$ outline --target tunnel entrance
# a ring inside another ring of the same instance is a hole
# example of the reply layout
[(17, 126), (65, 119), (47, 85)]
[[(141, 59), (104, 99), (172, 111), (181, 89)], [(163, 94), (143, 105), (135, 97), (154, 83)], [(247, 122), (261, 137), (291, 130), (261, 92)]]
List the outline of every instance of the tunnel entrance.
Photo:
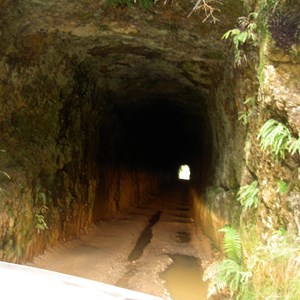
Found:
[[(32, 214), (28, 230), (32, 232), (34, 239), (20, 231), (20, 235), (24, 238), (24, 257), (29, 258), (46, 248), (48, 242), (54, 244), (61, 240), (78, 235), (95, 221), (113, 217), (122, 210), (137, 206), (142, 200), (169, 185), (178, 183), (178, 166), (183, 163), (189, 165), (192, 176), (189, 184), (203, 191), (212, 177), (216, 165), (226, 168), (220, 147), (230, 137), (234, 103), (228, 99), (233, 88), (226, 78), (232, 78), (226, 72), (231, 70), (227, 46), (219, 37), (226, 28), (231, 29), (241, 9), (231, 0), (228, 7), (235, 7), (235, 13), (225, 14), (222, 25), (202, 23), (193, 18), (186, 18), (187, 3), (176, 3), (176, 12), (168, 6), (149, 12), (133, 8), (104, 8), (96, 0), (93, 8), (82, 1), (72, 3), (62, 0), (66, 3), (57, 15), (57, 6), (51, 4), (31, 5), (31, 0), (22, 7), (22, 2), (11, 8), (24, 12), (16, 27), (11, 28), (10, 10), (5, 22), (7, 29), (3, 50), (3, 97), (3, 127), (5, 132), (3, 146), (7, 152), (7, 161), (2, 170), (13, 169), (12, 174), (19, 174), (14, 182), (20, 182), (21, 190), (10, 187), (15, 198), (24, 197)], [(36, 229), (43, 220), (52, 228), (51, 234), (45, 229), (40, 236)], [(48, 208), (41, 218), (37, 218), (43, 210), (44, 198)], [(13, 211), (21, 211), (21, 203), (15, 203)], [(11, 232), (11, 243), (17, 240), (15, 233)], [(96, 16), (95, 11), (102, 11), (103, 18)], [(10, 101), (11, 91), (15, 91), (14, 100)], [(49, 10), (49, 18), (40, 18)], [(31, 24), (23, 31), (21, 24)], [(22, 224), (28, 222), (24, 214)]]
[[(3, 149), (7, 147), (8, 158), (2, 171), (12, 167), (14, 180), (11, 185), (12, 196), (7, 197), (7, 217), (2, 224), (9, 229), (2, 234), (4, 251), (0, 256), (13, 260), (30, 259), (50, 246), (79, 235), (94, 223), (104, 224), (134, 207), (141, 211), (132, 217), (126, 215), (118, 224), (121, 228), (130, 224), (122, 234), (124, 245), (137, 224), (143, 228), (148, 224), (135, 223), (136, 218), (148, 217), (150, 206), (152, 215), (161, 210), (161, 218), (151, 229), (153, 236), (163, 244), (161, 256), (172, 253), (157, 227), (169, 229), (176, 223), (176, 231), (164, 233), (183, 248), (192, 226), (203, 223), (210, 227), (214, 236), (224, 219), (228, 218), (229, 204), (237, 202), (228, 197), (237, 190), (242, 171), (244, 146), (240, 126), (236, 129), (238, 109), (244, 108), (240, 102), (252, 94), (252, 79), (248, 72), (234, 73), (229, 48), (221, 39), (222, 34), (233, 27), (242, 10), (235, 0), (226, 1), (219, 25), (199, 22), (196, 18), (186, 18), (188, 2), (182, 1), (164, 8), (143, 11), (133, 7), (104, 8), (101, 1), (62, 1), (59, 6), (52, 3), (35, 4), (32, 0), (14, 4), (5, 19), (3, 32), (1, 94), (3, 98)], [(196, 187), (195, 197), (187, 197), (192, 190), (184, 190), (184, 197), (166, 197), (160, 202), (155, 200), (155, 194), (173, 184), (183, 187)], [(192, 175), (188, 184), (178, 181), (178, 165), (187, 164)], [(100, 236), (105, 243), (117, 231), (112, 221), (111, 235)], [(98, 250), (93, 242), (86, 247), (91, 254)], [(185, 214), (192, 208), (191, 201), (198, 219)], [(205, 191), (212, 196), (208, 203), (200, 195)], [(115, 249), (120, 248), (119, 241), (113, 244)], [(111, 250), (103, 249), (104, 257)], [(149, 251), (148, 244), (143, 251)], [(210, 183), (212, 190), (206, 189)], [(92, 265), (99, 263), (94, 259)], [(238, 162), (232, 161), (239, 156)]]
[(178, 179), (177, 174), (178, 166), (181, 161), (187, 161), (191, 169), (196, 169), (195, 178), (199, 182), (204, 178), (204, 174), (209, 174), (209, 160), (208, 153), (210, 153), (209, 128), (207, 117), (204, 113), (202, 99), (200, 98), (194, 98), (194, 104), (191, 99), (181, 98), (181, 90), (175, 90), (172, 95), (168, 94), (150, 94), (149, 96), (137, 99), (133, 102), (127, 103), (128, 99), (122, 99), (124, 103), (116, 102), (111, 115), (114, 114), (114, 123), (104, 128), (100, 128), (99, 140), (105, 137), (105, 141), (98, 158), (99, 165), (105, 165), (108, 170), (112, 168), (119, 170), (120, 174), (126, 172), (130, 173), (134, 172), (137, 177), (141, 174), (148, 174), (151, 178), (155, 178), (160, 189), (165, 185), (176, 184)]
[(136, 205), (145, 194), (178, 181), (178, 167), (183, 161), (188, 164), (194, 180), (198, 182), (199, 186), (205, 186), (205, 181), (208, 180), (211, 167), (211, 154), (212, 136), (207, 107), (209, 99), (208, 95), (188, 81), (184, 83), (181, 77), (175, 80), (166, 79), (171, 75), (158, 70), (162, 78), (157, 79), (157, 70), (141, 70), (140, 62), (130, 68), (126, 65), (119, 66), (117, 61), (113, 61), (113, 65), (118, 65), (122, 72), (113, 72), (103, 67), (101, 59), (93, 58), (82, 63), (79, 68), (77, 75), (80, 80), (79, 93), (83, 107), (87, 109), (85, 116), (86, 127), (91, 128), (94, 136), (86, 137), (84, 143), (89, 155), (94, 152), (94, 158), (90, 158), (98, 172), (98, 183), (97, 198), (94, 205), (94, 219), (102, 218), (109, 215), (109, 211), (115, 212), (126, 206)]

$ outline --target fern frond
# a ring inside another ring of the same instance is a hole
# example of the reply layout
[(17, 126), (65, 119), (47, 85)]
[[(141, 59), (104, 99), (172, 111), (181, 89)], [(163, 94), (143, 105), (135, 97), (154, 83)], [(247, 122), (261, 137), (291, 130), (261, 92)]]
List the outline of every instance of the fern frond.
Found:
[(279, 180), (277, 183), (279, 193), (281, 194), (285, 194), (288, 190), (289, 188), (289, 184), (283, 180)]
[(227, 280), (227, 286), (232, 296), (234, 292), (236, 292), (238, 289), (240, 284), (241, 272), (241, 267), (239, 264), (232, 260), (225, 260), (223, 261), (224, 265), (224, 269), (220, 272)]
[(273, 119), (270, 119), (262, 126), (259, 132), (258, 139), (260, 139), (260, 145), (262, 150), (266, 150), (270, 149), (275, 158), (282, 157), (280, 158), (285, 158), (285, 152), (288, 148), (289, 142), (291, 138), (291, 134), (288, 128), (283, 124)]
[(212, 297), (211, 296), (221, 292), (225, 289), (227, 285), (226, 278), (222, 272), (221, 273), (223, 262), (223, 261), (219, 262), (215, 262), (208, 266), (205, 271), (203, 277), (203, 281), (209, 280), (207, 299), (208, 298)]
[(239, 290), (241, 286), (247, 284), (252, 274), (251, 272), (243, 271), (242, 266), (238, 263), (230, 259), (225, 259), (227, 260), (223, 260), (219, 268), (219, 277), (224, 279), (226, 282), (226, 286), (230, 292), (231, 296)]
[(236, 296), (237, 299), (244, 300), (248, 299), (254, 300), (254, 298), (241, 298), (244, 296), (253, 295), (250, 288), (251, 284), (249, 279), (252, 275), (252, 273), (244, 270), (242, 263), (242, 248), (240, 236), (236, 230), (229, 226), (227, 226), (219, 231), (224, 232), (224, 250), (227, 258), (219, 262), (215, 262), (208, 266), (204, 273), (203, 277), (203, 281), (210, 280), (208, 288), (208, 293), (207, 298), (209, 298), (217, 293), (230, 292), (231, 297)]
[(290, 155), (294, 155), (297, 151), (299, 155), (300, 153), (300, 138), (299, 136), (297, 140), (292, 140), (289, 142), (288, 151), (292, 154)]
[(224, 251), (228, 259), (232, 260), (239, 264), (241, 263), (242, 259), (242, 244), (241, 239), (238, 232), (233, 228), (229, 226), (227, 226), (223, 228), (219, 231), (224, 233)]
[(240, 187), (240, 188), (237, 194), (237, 199), (241, 204), (244, 208), (246, 210), (250, 209), (251, 208), (257, 208), (258, 206), (258, 191), (259, 191), (258, 187), (258, 183), (257, 181), (253, 181), (250, 185), (248, 185)]
[(219, 261), (215, 262), (214, 262), (207, 267), (204, 272), (203, 276), (203, 280), (205, 281), (210, 280), (215, 277), (218, 273), (219, 271), (219, 267), (221, 262), (217, 262)]

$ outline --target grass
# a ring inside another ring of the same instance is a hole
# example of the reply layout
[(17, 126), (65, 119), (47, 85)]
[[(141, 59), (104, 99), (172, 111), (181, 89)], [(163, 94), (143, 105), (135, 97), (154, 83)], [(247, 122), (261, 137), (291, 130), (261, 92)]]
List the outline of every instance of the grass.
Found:
[(300, 246), (295, 237), (291, 234), (288, 234), (284, 229), (274, 232), (265, 245), (259, 245), (256, 249), (251, 258), (252, 263), (253, 281), (253, 286), (256, 293), (256, 300), (274, 299), (295, 300), (300, 299)]

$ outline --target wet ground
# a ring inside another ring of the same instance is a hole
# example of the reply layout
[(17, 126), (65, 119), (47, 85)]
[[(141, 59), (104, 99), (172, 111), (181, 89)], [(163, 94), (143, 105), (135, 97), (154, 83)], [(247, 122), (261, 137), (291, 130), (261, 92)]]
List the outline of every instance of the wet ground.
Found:
[(66, 243), (55, 249), (50, 250), (35, 259), (30, 265), (95, 280), (162, 297), (166, 299), (181, 300), (199, 300), (206, 299), (207, 284), (202, 282), (202, 271), (201, 266), (214, 259), (209, 240), (196, 227), (191, 215), (190, 206), (187, 200), (186, 186), (180, 186), (149, 198), (137, 208), (123, 211), (113, 220), (100, 222), (93, 227), (88, 234), (79, 239)]
[(173, 262), (167, 269), (167, 270), (161, 273), (161, 278), (165, 280), (165, 285), (172, 298), (178, 300), (207, 300), (207, 291), (208, 283), (202, 281), (203, 271), (199, 263), (200, 263), (196, 257), (184, 255), (180, 255), (176, 254), (170, 256)]

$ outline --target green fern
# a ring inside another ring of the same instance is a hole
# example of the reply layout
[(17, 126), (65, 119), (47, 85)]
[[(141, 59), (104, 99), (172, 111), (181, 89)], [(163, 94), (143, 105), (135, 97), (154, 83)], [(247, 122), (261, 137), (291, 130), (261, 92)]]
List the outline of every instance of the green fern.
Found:
[(222, 261), (211, 264), (205, 271), (203, 277), (204, 281), (208, 280), (210, 281), (208, 289), (208, 298), (215, 294), (225, 292), (226, 290), (230, 292), (231, 297), (235, 296), (235, 299), (255, 299), (252, 292), (250, 281), (252, 274), (251, 272), (244, 270), (242, 263), (242, 245), (240, 237), (237, 231), (233, 227), (227, 226), (219, 231), (224, 232), (224, 251), (227, 258)]
[(223, 261), (219, 261), (211, 264), (206, 268), (204, 273), (203, 276), (203, 280), (205, 281), (209, 280), (208, 291), (207, 299), (208, 298), (215, 294), (220, 293), (226, 288), (227, 284), (227, 282), (225, 276), (221, 276), (224, 275), (219, 271), (223, 268), (222, 265)]
[(244, 110), (238, 112), (238, 120), (243, 122), (243, 125), (247, 125), (249, 122), (250, 117), (254, 114), (256, 106), (255, 98), (253, 97), (247, 97), (245, 101), (243, 101), (244, 106)]
[(238, 22), (239, 28), (235, 28), (226, 32), (221, 38), (227, 40), (231, 38), (234, 46), (234, 64), (238, 67), (247, 62), (247, 58), (244, 45), (249, 44), (256, 46), (258, 41), (257, 29), (257, 25), (255, 21), (257, 17), (258, 13), (252, 13), (247, 17), (239, 17)]
[(248, 185), (240, 187), (240, 188), (237, 194), (237, 199), (244, 208), (244, 210), (247, 210), (251, 208), (257, 208), (258, 206), (258, 183), (257, 181), (253, 181), (250, 185)]
[(288, 128), (283, 124), (273, 119), (269, 119), (261, 128), (258, 137), (260, 140), (260, 145), (263, 151), (269, 149), (276, 159), (281, 158), (285, 158), (285, 152), (288, 148), (291, 138), (291, 134)]
[(208, 290), (209, 292), (208, 297), (214, 294), (223, 292), (227, 288), (229, 291), (231, 296), (238, 293), (242, 285), (247, 283), (252, 275), (251, 272), (243, 271), (242, 266), (234, 261), (229, 259), (222, 260), (224, 261), (214, 263), (208, 267), (205, 271), (203, 278), (203, 281), (210, 280)]
[(226, 278), (227, 278), (227, 286), (230, 292), (231, 296), (238, 291), (243, 284), (247, 283), (249, 279), (252, 275), (251, 272), (245, 271), (243, 271), (243, 269), (241, 265), (231, 260), (224, 260), (222, 263), (220, 270), (220, 274)]
[(282, 194), (284, 194), (288, 191), (289, 187), (288, 183), (284, 182), (286, 181), (281, 180), (280, 179), (277, 183), (279, 193)]
[(48, 229), (48, 226), (45, 219), (45, 216), (48, 210), (49, 210), (47, 206), (43, 205), (42, 206), (36, 209), (36, 213), (34, 213), (34, 216), (36, 220), (36, 228), (38, 232), (39, 233), (44, 230)]
[(300, 153), (300, 137), (297, 138), (299, 139), (292, 139), (289, 141), (288, 150), (291, 154), (292, 155), (294, 155), (297, 151), (299, 155)]
[(241, 263), (242, 259), (242, 245), (239, 233), (232, 227), (231, 226), (227, 226), (219, 230), (224, 233), (224, 251), (226, 255), (227, 258), (234, 261), (239, 264)]

